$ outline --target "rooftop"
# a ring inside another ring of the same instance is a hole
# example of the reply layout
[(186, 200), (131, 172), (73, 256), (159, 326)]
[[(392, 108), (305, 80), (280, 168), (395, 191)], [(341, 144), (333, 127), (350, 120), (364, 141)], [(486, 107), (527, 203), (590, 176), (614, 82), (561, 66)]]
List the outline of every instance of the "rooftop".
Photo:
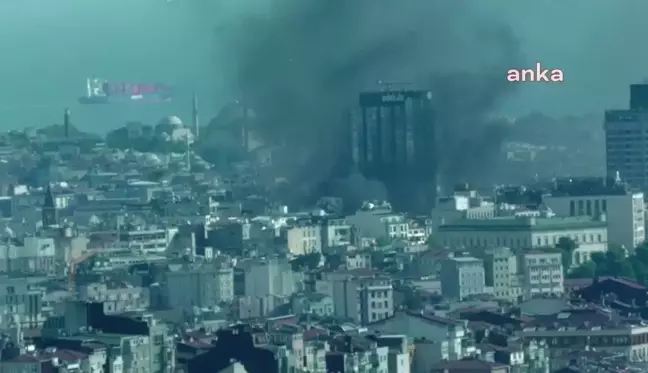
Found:
[(632, 192), (627, 185), (619, 180), (609, 177), (591, 177), (589, 178), (568, 178), (556, 179), (550, 193), (552, 197), (565, 197), (569, 196), (573, 197), (596, 196), (626, 195)]
[(607, 227), (607, 222), (586, 216), (564, 217), (551, 217), (547, 218), (539, 217), (517, 216), (504, 216), (487, 219), (460, 219), (448, 224), (441, 225), (438, 231), (456, 231), (461, 230), (468, 231), (472, 230), (477, 231), (482, 231), (486, 230), (495, 231), (544, 231), (571, 230), (591, 228), (600, 228)]

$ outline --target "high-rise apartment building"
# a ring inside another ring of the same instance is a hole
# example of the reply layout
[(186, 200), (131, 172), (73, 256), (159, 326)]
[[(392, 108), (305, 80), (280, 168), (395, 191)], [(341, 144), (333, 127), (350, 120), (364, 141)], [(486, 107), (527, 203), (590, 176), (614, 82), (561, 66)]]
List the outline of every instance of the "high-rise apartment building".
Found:
[(429, 214), (436, 201), (437, 167), (436, 142), (432, 96), (428, 91), (409, 90), (391, 91), (361, 93), (359, 97), (359, 109), (353, 110), (351, 117), (351, 157), (355, 168), (367, 178), (378, 180), (384, 183), (389, 193), (389, 199), (397, 210)]
[(606, 167), (608, 177), (614, 177), (618, 174), (622, 179), (634, 187), (640, 188), (645, 192), (648, 188), (648, 84), (635, 84), (630, 87), (630, 108), (622, 110), (608, 110), (605, 114), (606, 154)]

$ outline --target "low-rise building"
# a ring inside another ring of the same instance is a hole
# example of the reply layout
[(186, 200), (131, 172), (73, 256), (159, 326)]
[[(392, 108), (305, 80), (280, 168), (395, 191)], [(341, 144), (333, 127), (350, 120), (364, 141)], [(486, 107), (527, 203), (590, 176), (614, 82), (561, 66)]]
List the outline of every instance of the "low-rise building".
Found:
[(515, 300), (522, 294), (522, 288), (520, 284), (518, 273), (518, 259), (516, 255), (510, 248), (504, 247), (487, 249), (484, 258), (485, 280), (486, 286), (493, 287), (493, 294), (496, 298), (511, 301)]
[(559, 216), (588, 216), (595, 217), (606, 213), (608, 224), (608, 241), (613, 244), (622, 246), (631, 251), (646, 240), (645, 227), (645, 218), (644, 193), (638, 190), (632, 190), (624, 183), (613, 178), (590, 177), (592, 178), (573, 178), (557, 180), (550, 194), (543, 196), (543, 203)]
[(335, 316), (346, 319), (350, 319), (355, 322), (363, 325), (383, 319), (391, 317), (394, 311), (393, 286), (390, 278), (367, 275), (352, 271), (340, 271), (326, 274), (325, 280), (332, 286), (328, 289), (333, 299)]
[(473, 257), (455, 257), (445, 259), (441, 265), (440, 278), (443, 297), (447, 299), (463, 300), (467, 297), (484, 294), (485, 288), (485, 274), (483, 261)]
[(525, 216), (510, 216), (479, 220), (471, 219), (462, 219), (440, 226), (436, 239), (450, 247), (473, 249), (495, 248), (505, 246), (515, 250), (547, 247), (556, 245), (562, 237), (572, 238), (579, 246), (573, 253), (572, 265), (577, 266), (589, 260), (592, 253), (607, 251), (607, 219), (604, 214), (595, 218), (585, 216), (565, 217), (548, 216), (543, 217)]
[(522, 287), (525, 298), (531, 298), (539, 296), (561, 296), (564, 292), (564, 270), (562, 262), (562, 254), (559, 252), (529, 251), (520, 254)]
[(320, 317), (330, 317), (334, 315), (334, 307), (333, 298), (325, 294), (317, 293), (304, 293), (300, 294), (295, 294), (292, 299), (291, 306), (292, 304), (292, 313), (300, 315), (298, 314), (312, 315)]

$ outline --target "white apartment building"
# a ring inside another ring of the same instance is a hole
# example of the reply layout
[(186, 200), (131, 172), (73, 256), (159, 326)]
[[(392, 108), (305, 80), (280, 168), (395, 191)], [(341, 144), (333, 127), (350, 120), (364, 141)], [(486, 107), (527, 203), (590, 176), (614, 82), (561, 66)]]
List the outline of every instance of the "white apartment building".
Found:
[(522, 269), (522, 287), (525, 298), (529, 299), (541, 295), (549, 295), (558, 296), (564, 294), (564, 272), (562, 262), (562, 254), (557, 252), (529, 251), (531, 252), (525, 252), (520, 255), (520, 262)]
[(435, 230), (439, 226), (453, 221), (459, 219), (487, 219), (496, 216), (496, 207), (494, 203), (485, 201), (480, 197), (476, 191), (468, 189), (463, 190), (455, 190), (452, 196), (440, 198), (436, 206), (432, 212), (432, 218)]
[(362, 325), (391, 317), (394, 312), (394, 298), (392, 281), (388, 278), (361, 276), (354, 275), (352, 271), (341, 271), (327, 274), (325, 280), (331, 285), (327, 290), (333, 299), (335, 316), (338, 317), (351, 319), (355, 322)]
[(471, 257), (455, 257), (446, 259), (442, 262), (440, 274), (442, 294), (444, 298), (449, 299), (462, 300), (470, 296), (483, 294), (485, 290), (485, 274), (483, 261), (479, 259)]
[(630, 190), (626, 185), (617, 180), (609, 178), (588, 178), (586, 179), (571, 179), (556, 183), (552, 193), (543, 197), (543, 203), (559, 216), (588, 216), (595, 217), (601, 214), (606, 214), (608, 223), (608, 240), (609, 244), (623, 245), (627, 250), (632, 250), (646, 240), (644, 196), (643, 192)]
[(416, 355), (419, 355), (419, 348), (424, 352), (416, 365), (419, 372), (430, 372), (433, 365), (443, 360), (458, 360), (470, 356), (476, 352), (474, 343), (467, 334), (467, 322), (459, 320), (449, 319), (429, 314), (404, 311), (397, 311), (392, 318), (379, 321), (368, 325), (369, 330), (378, 332), (382, 335), (397, 334), (407, 335), (410, 340), (419, 341), (424, 341), (424, 343), (416, 343)]
[(319, 225), (315, 224), (300, 224), (298, 225), (286, 227), (286, 242), (289, 253), (293, 256), (297, 256), (312, 253), (320, 253), (322, 250), (321, 230)]
[(119, 246), (134, 251), (142, 252), (146, 254), (165, 253), (171, 242), (178, 231), (178, 228), (153, 228), (151, 229), (138, 229), (119, 232)]
[(347, 222), (355, 227), (363, 237), (385, 238), (401, 238), (406, 239), (408, 235), (408, 222), (403, 214), (393, 212), (391, 205), (387, 202), (365, 202), (363, 206), (353, 215), (347, 217)]
[(289, 296), (296, 291), (295, 280), (291, 266), (287, 260), (276, 258), (269, 258), (265, 259), (251, 260), (239, 263), (239, 267), (243, 268), (244, 272), (244, 286), (245, 296), (256, 298), (262, 298), (269, 295), (283, 297)]
[(407, 335), (381, 335), (377, 336), (376, 340), (379, 347), (385, 347), (389, 348), (387, 366), (388, 364), (388, 372), (401, 373), (411, 373), (410, 359), (409, 342)]
[[(528, 325), (522, 330), (515, 334), (527, 341), (547, 341), (550, 356), (562, 356), (574, 350), (574, 346), (587, 347), (593, 350), (614, 354), (623, 354), (632, 362), (648, 362), (648, 342), (644, 336), (648, 336), (648, 327), (642, 322), (628, 320), (620, 322), (614, 319), (610, 320), (609, 314), (597, 309), (575, 309), (562, 311), (549, 320), (545, 319), (532, 323), (536, 325)], [(592, 320), (584, 325), (582, 319)]]
[(0, 272), (41, 273), (53, 274), (56, 270), (56, 256), (57, 252), (53, 238), (39, 237), (25, 237), (22, 245), (18, 246), (15, 241), (9, 240), (3, 244), (0, 244)]
[(607, 220), (604, 214), (596, 218), (586, 216), (564, 217), (545, 217), (511, 216), (480, 220), (472, 219), (462, 219), (440, 226), (437, 235), (437, 239), (446, 246), (454, 248), (483, 249), (505, 246), (515, 250), (520, 249), (529, 249), (555, 246), (561, 237), (567, 237), (572, 239), (580, 245), (573, 253), (572, 265), (577, 266), (589, 260), (593, 252), (607, 252)]
[(493, 294), (496, 298), (511, 301), (516, 300), (521, 294), (521, 289), (518, 278), (518, 258), (509, 247), (498, 247), (500, 248), (487, 249), (484, 260), (485, 278), (486, 286), (493, 286)]
[(330, 218), (326, 217), (322, 223), (321, 232), (322, 250), (344, 246), (352, 245), (351, 225), (344, 218)]
[(311, 341), (306, 341), (304, 344), (304, 365), (305, 371), (315, 373), (326, 373), (326, 354), (330, 349), (328, 343), (325, 341), (313, 340)]

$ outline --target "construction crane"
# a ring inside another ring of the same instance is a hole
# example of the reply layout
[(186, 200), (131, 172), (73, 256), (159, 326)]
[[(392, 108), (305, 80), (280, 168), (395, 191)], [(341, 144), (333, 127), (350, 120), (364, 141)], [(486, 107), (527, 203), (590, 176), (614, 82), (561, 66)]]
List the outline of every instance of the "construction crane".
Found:
[(82, 263), (100, 250), (96, 249), (91, 250), (85, 252), (80, 256), (76, 258), (71, 258), (68, 262), (68, 289), (71, 294), (76, 295), (76, 269), (78, 265)]

